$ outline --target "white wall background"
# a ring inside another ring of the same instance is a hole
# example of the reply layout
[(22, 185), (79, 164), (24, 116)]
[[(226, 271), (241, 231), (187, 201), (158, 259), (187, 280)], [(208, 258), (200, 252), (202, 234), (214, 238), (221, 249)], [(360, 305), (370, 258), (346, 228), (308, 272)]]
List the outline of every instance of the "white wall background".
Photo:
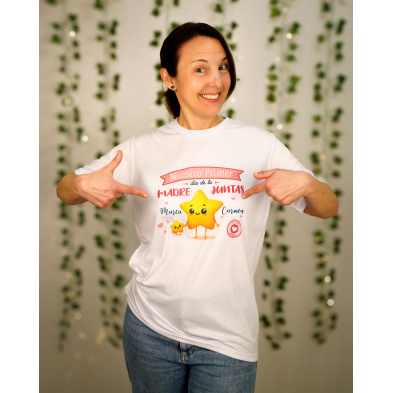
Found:
[[(56, 349), (62, 301), (60, 287), (65, 284), (64, 272), (60, 270), (60, 234), (55, 186), (57, 147), (61, 140), (57, 129), (58, 123), (55, 114), (62, 109), (54, 90), (61, 79), (58, 71), (60, 48), (49, 42), (52, 32), (51, 23), (60, 19), (60, 8), (40, 0), (40, 311), (40, 381), (42, 393), (122, 392), (131, 391), (122, 350), (116, 350), (106, 342), (97, 347), (95, 339), (100, 323), (97, 277), (96, 248), (92, 239), (96, 229), (92, 206), (87, 207), (87, 224), (75, 233), (88, 247), (80, 264), (84, 277), (81, 318), (71, 327), (71, 337), (62, 353)], [(290, 263), (280, 266), (280, 272), (288, 276), (290, 281), (284, 294), (288, 327), (295, 337), (285, 342), (281, 350), (273, 351), (264, 337), (264, 328), (260, 326), (258, 371), (255, 392), (272, 393), (346, 393), (352, 390), (352, 25), (352, 1), (337, 1), (339, 15), (348, 20), (343, 37), (345, 60), (335, 68), (336, 73), (344, 73), (349, 78), (335, 102), (345, 110), (339, 127), (343, 132), (340, 153), (344, 158), (341, 180), (337, 183), (344, 192), (340, 205), (341, 227), (338, 233), (343, 239), (341, 254), (332, 261), (337, 271), (335, 307), (339, 317), (336, 330), (332, 331), (324, 345), (318, 346), (310, 337), (313, 330), (313, 320), (309, 314), (316, 306), (315, 297), (318, 287), (313, 283), (316, 275), (312, 231), (322, 224), (320, 219), (298, 214), (289, 207), (285, 240), (290, 246)], [(120, 91), (112, 95), (111, 102), (118, 110), (116, 127), (121, 131), (121, 141), (135, 135), (147, 132), (158, 117), (167, 118), (165, 108), (153, 106), (160, 84), (156, 80), (153, 65), (159, 61), (159, 49), (148, 46), (155, 30), (164, 30), (166, 17), (152, 18), (153, 1), (120, 0), (110, 2), (108, 14), (119, 21), (117, 38), (119, 59), (111, 69), (121, 74)], [(269, 49), (265, 42), (274, 24), (269, 21), (268, 0), (241, 0), (228, 6), (224, 22), (236, 21), (239, 26), (235, 31), (238, 47), (234, 53), (239, 81), (233, 96), (237, 100), (230, 105), (236, 110), (235, 119), (265, 128), (265, 119), (275, 114), (274, 106), (266, 106), (265, 72), (276, 55), (276, 48)], [(292, 128), (291, 152), (310, 169), (309, 153), (319, 145), (310, 138), (310, 116), (318, 112), (312, 99), (313, 67), (320, 57), (314, 39), (322, 28), (322, 22), (318, 20), (319, 0), (298, 0), (292, 2), (289, 19), (300, 23), (298, 62), (291, 66), (293, 73), (302, 76), (298, 92), (285, 103), (299, 112)], [(96, 152), (105, 149), (105, 137), (99, 131), (99, 119), (103, 112), (103, 105), (93, 98), (98, 80), (95, 64), (101, 59), (102, 47), (95, 39), (96, 25), (102, 14), (92, 8), (94, 0), (69, 0), (66, 11), (78, 14), (82, 60), (72, 68), (82, 76), (79, 91), (74, 95), (81, 112), (82, 125), (90, 137), (89, 142), (75, 151), (75, 162), (89, 163)], [(171, 10), (170, 20), (180, 23), (195, 21), (217, 25), (222, 23), (221, 15), (213, 13), (213, 1), (203, 0), (195, 1), (181, 0), (180, 8)], [(130, 256), (139, 244), (128, 207), (124, 205), (126, 225), (126, 258)], [(260, 315), (266, 306), (260, 297), (266, 270), (262, 255), (255, 277), (256, 296)], [(122, 271), (129, 282), (133, 273), (125, 261)], [(84, 341), (78, 338), (77, 331), (84, 331), (88, 336)], [(81, 359), (75, 359), (74, 352), (82, 353)], [(87, 362), (93, 356), (94, 363)]]

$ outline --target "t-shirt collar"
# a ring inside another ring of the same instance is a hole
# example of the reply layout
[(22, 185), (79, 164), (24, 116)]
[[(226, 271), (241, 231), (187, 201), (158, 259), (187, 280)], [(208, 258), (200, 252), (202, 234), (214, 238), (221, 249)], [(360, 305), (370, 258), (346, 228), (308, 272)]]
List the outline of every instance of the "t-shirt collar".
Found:
[(178, 133), (189, 136), (194, 137), (204, 137), (212, 135), (225, 128), (228, 124), (231, 118), (222, 116), (224, 119), (222, 122), (215, 126), (207, 129), (201, 130), (190, 130), (183, 127), (178, 124), (178, 118), (177, 118), (171, 122), (174, 128)]

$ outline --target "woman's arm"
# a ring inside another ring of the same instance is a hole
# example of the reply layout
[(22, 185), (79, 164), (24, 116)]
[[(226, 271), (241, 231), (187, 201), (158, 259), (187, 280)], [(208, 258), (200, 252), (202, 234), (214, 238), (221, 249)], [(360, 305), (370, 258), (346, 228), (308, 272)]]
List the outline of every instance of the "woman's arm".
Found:
[(91, 173), (83, 175), (77, 175), (73, 173), (66, 175), (59, 183), (57, 187), (57, 196), (65, 203), (69, 205), (74, 205), (88, 201), (100, 208), (111, 206), (117, 198), (122, 197), (124, 194), (135, 195), (145, 198), (149, 195), (143, 190), (130, 185), (121, 184), (113, 178), (113, 173), (122, 161), (123, 155), (122, 151), (118, 150), (115, 157), (105, 166)]
[(339, 205), (338, 200), (331, 187), (308, 174), (308, 180), (305, 194), (303, 195), (307, 203), (304, 213), (321, 218), (329, 218), (338, 214)]
[(256, 172), (253, 176), (260, 180), (265, 179), (262, 183), (255, 185), (242, 194), (243, 199), (255, 194), (265, 191), (267, 195), (271, 197), (279, 204), (283, 206), (290, 205), (303, 196), (308, 206), (304, 211), (307, 214), (321, 218), (330, 218), (338, 213), (338, 201), (336, 196), (330, 187), (326, 184), (321, 182), (305, 171), (297, 171), (278, 169)]
[(77, 185), (81, 178), (73, 172), (63, 177), (61, 181), (58, 184), (56, 189), (58, 198), (63, 202), (69, 205), (74, 205), (82, 203), (87, 202), (87, 199), (81, 197), (77, 192)]

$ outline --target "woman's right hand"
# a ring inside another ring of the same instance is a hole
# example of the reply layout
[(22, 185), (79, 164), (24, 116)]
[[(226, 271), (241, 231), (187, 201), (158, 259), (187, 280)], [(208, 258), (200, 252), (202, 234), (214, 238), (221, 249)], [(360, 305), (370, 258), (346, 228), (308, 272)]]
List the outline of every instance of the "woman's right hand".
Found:
[(116, 199), (126, 194), (135, 195), (147, 198), (147, 192), (133, 186), (121, 184), (114, 180), (113, 173), (122, 160), (122, 151), (118, 150), (114, 159), (102, 168), (92, 173), (85, 175), (79, 175), (75, 177), (75, 193), (84, 199), (90, 202), (101, 209), (112, 205)]

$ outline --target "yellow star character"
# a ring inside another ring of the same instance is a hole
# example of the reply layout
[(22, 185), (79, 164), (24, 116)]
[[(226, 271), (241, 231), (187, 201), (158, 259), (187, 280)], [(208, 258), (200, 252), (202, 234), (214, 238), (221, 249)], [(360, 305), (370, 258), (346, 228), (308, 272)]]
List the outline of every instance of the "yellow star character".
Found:
[(180, 223), (177, 221), (175, 221), (173, 225), (169, 226), (172, 228), (172, 233), (175, 235), (180, 235), (184, 232), (183, 231), (184, 224)]
[(211, 230), (215, 228), (215, 225), (220, 226), (216, 222), (214, 214), (223, 206), (223, 202), (217, 200), (209, 199), (205, 195), (202, 190), (198, 190), (194, 195), (191, 201), (185, 202), (180, 205), (180, 207), (187, 215), (187, 222), (184, 226), (189, 228), (190, 230), (196, 228), (196, 234), (194, 238), (197, 238), (197, 227), (201, 226), (205, 228), (205, 240), (206, 238), (206, 230), (209, 229)]

